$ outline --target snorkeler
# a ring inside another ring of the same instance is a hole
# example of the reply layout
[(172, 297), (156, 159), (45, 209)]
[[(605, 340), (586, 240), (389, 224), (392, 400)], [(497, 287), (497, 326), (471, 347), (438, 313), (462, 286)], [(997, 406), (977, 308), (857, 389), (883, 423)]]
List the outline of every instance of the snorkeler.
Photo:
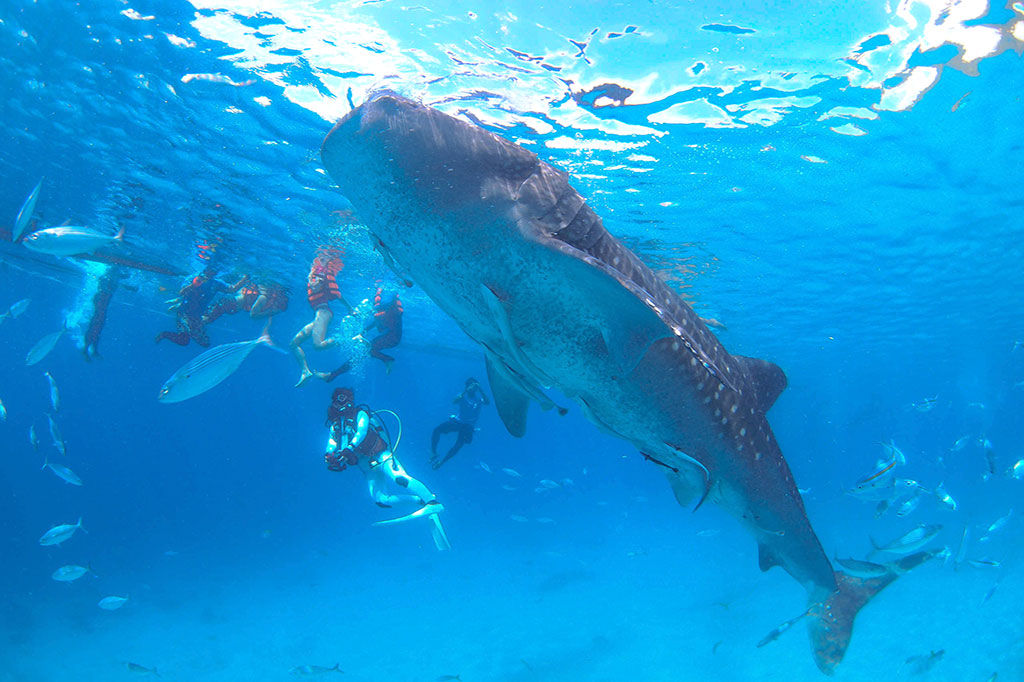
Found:
[(403, 326), (402, 325), (403, 307), (397, 292), (391, 291), (387, 292), (381, 287), (377, 287), (374, 299), (374, 315), (365, 330), (374, 329), (380, 333), (370, 341), (370, 355), (384, 363), (389, 374), (395, 358), (380, 351), (393, 348), (401, 342)]
[(217, 269), (212, 265), (207, 265), (201, 273), (191, 278), (181, 289), (178, 296), (172, 300), (170, 310), (176, 311), (177, 332), (163, 331), (154, 338), (157, 343), (165, 339), (182, 346), (188, 345), (190, 339), (203, 347), (209, 347), (210, 341), (202, 319), (213, 296), (218, 293), (236, 293), (249, 278), (245, 275), (235, 284), (230, 286), (216, 277)]
[[(432, 523), (432, 535), (438, 550), (451, 549), (438, 515), (444, 508), (424, 484), (409, 475), (396, 458), (386, 429), (369, 407), (354, 404), (354, 391), (349, 388), (334, 389), (325, 424), (330, 427), (330, 436), (324, 458), (329, 470), (339, 472), (351, 466), (359, 469), (366, 479), (371, 497), (378, 506), (388, 508), (401, 503), (412, 503), (419, 507), (409, 514), (374, 524), (380, 525), (428, 517)], [(384, 489), (390, 484), (405, 492), (397, 494), (389, 493)]]
[(328, 381), (332, 374), (310, 371), (306, 355), (301, 346), (307, 338), (312, 337), (314, 349), (321, 350), (332, 347), (337, 343), (335, 339), (327, 339), (327, 332), (334, 315), (329, 303), (333, 300), (340, 300), (350, 314), (354, 310), (340, 293), (336, 280), (337, 274), (344, 267), (338, 251), (322, 249), (313, 260), (307, 281), (307, 294), (309, 303), (315, 314), (313, 321), (304, 326), (293, 338), (290, 345), (301, 369), (301, 374), (296, 386), (302, 386), (310, 377), (315, 377)]
[(285, 311), (289, 301), (287, 293), (282, 285), (272, 282), (265, 284), (253, 284), (251, 280), (232, 296), (225, 296), (216, 302), (203, 317), (202, 322), (204, 326), (209, 324), (223, 315), (229, 315), (247, 311), (252, 319), (272, 316)]
[(99, 279), (97, 289), (92, 299), (93, 311), (83, 338), (82, 352), (87, 362), (99, 356), (98, 351), (99, 338), (106, 319), (107, 311), (111, 299), (121, 280), (128, 276), (115, 266), (109, 268)]
[[(478, 419), (483, 405), (489, 404), (489, 400), (476, 379), (470, 377), (466, 381), (464, 390), (453, 401), (458, 407), (457, 414), (451, 415), (448, 419), (433, 430), (431, 440), (431, 464), (433, 469), (439, 469), (443, 464), (454, 456), (463, 446), (472, 442), (475, 426)], [(456, 431), (456, 440), (443, 458), (438, 459), (437, 448), (441, 435), (452, 431)]]

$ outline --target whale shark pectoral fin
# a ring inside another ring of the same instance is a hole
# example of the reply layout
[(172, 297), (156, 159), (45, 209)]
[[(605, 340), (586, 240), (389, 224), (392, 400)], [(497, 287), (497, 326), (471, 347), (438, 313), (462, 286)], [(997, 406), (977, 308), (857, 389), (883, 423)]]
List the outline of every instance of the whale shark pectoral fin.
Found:
[(690, 477), (685, 476), (682, 472), (677, 472), (670, 470), (666, 470), (666, 477), (669, 483), (675, 498), (678, 504), (683, 507), (688, 507), (697, 496), (700, 493), (705, 489), (703, 482), (699, 482)]
[(515, 437), (519, 438), (525, 435), (527, 411), (530, 398), (518, 385), (510, 370), (501, 361), (488, 352), (485, 357), (486, 369), (496, 409), (508, 432)]
[(482, 296), (495, 323), (505, 343), (508, 354), (525, 375), (544, 388), (550, 388), (553, 382), (526, 357), (514, 335), (508, 313), (505, 304), (495, 290), (486, 284), (480, 284)]
[(759, 408), (764, 413), (770, 409), (787, 385), (788, 381), (784, 371), (774, 363), (760, 359), (737, 355), (732, 355), (733, 358), (752, 385), (754, 390)]

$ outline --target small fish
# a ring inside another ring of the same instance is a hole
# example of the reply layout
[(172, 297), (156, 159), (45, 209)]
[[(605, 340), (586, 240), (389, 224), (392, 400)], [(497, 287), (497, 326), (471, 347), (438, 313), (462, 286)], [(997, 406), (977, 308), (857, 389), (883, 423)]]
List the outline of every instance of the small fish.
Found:
[(876, 551), (902, 555), (916, 551), (935, 538), (942, 529), (942, 525), (922, 525), (910, 531), (899, 538), (883, 546), (879, 546), (872, 538), (871, 542)]
[(289, 670), (290, 674), (304, 676), (309, 676), (325, 674), (330, 672), (345, 673), (340, 668), (340, 663), (336, 663), (334, 667), (328, 667), (308, 664), (296, 666)]
[(998, 588), (1000, 583), (997, 581), (986, 593), (983, 598), (982, 604), (987, 603), (994, 595)]
[(107, 596), (100, 600), (97, 605), (102, 609), (111, 611), (120, 609), (129, 599), (128, 595), (124, 597), (116, 596)]
[(0, 398), (0, 421), (6, 421), (7, 417), (7, 410), (3, 402)]
[(969, 538), (969, 526), (965, 525), (962, 533), (958, 550), (954, 562), (954, 570), (957, 570), (961, 563), (963, 563), (966, 554)]
[(67, 329), (66, 319), (60, 331), (54, 332), (43, 337), (30, 349), (26, 356), (25, 362), (28, 367), (36, 364), (45, 358), (53, 349)]
[(52, 580), (63, 582), (73, 582), (88, 573), (95, 575), (90, 567), (84, 567), (76, 565), (66, 565), (56, 569), (52, 575)]
[(957, 507), (957, 503), (944, 488), (944, 484), (940, 483), (940, 485), (936, 487), (933, 493), (940, 502), (952, 511), (956, 511)]
[(504, 484), (500, 487), (504, 490), (509, 491), (514, 491), (518, 489), (517, 487), (509, 484)]
[(13, 241), (16, 242), (20, 239), (25, 229), (29, 226), (43, 181), (42, 177), (35, 187), (26, 199), (20, 209), (16, 219), (13, 235)]
[(913, 674), (923, 674), (929, 671), (944, 655), (944, 650), (941, 649), (937, 651), (932, 651), (926, 655), (917, 655), (906, 658), (905, 663), (910, 669)]
[(59, 427), (54, 419), (52, 415), (48, 414), (49, 429), (53, 445), (55, 446), (62, 455), (66, 456), (66, 445)]
[(992, 523), (986, 530), (986, 534), (991, 534), (999, 531), (1008, 523), (1013, 514), (1013, 508), (1011, 508), (1005, 516), (1001, 517)]
[(968, 562), (970, 565), (976, 568), (995, 568), (1000, 566), (1001, 562), (993, 560), (987, 559), (969, 559)]
[(979, 443), (981, 445), (986, 462), (987, 468), (987, 472), (990, 476), (996, 474), (996, 465), (994, 448), (989, 440), (986, 438), (980, 440)]
[(539, 481), (539, 486), (549, 489), (555, 489), (560, 487), (560, 484), (552, 480), (548, 479), (543, 479)]
[(1024, 459), (1019, 460), (1009, 469), (1008, 474), (1011, 477), (1017, 480), (1021, 480), (1024, 476)]
[(17, 318), (26, 311), (32, 300), (25, 298), (27, 299), (22, 299), (11, 305), (7, 314), (13, 318)]
[(461, 678), (460, 675), (442, 675), (436, 678), (435, 682), (449, 682), (456, 681), (461, 682)]
[(896, 511), (897, 516), (902, 517), (907, 516), (919, 506), (921, 499), (920, 495), (916, 494), (904, 501)]
[(129, 672), (142, 675), (146, 675), (151, 674), (157, 677), (161, 677), (157, 671), (156, 667), (150, 668), (144, 666), (130, 661), (125, 661), (126, 668)]
[(911, 407), (917, 411), (923, 413), (931, 411), (936, 405), (938, 396), (937, 395), (930, 398), (926, 398), (916, 402), (911, 403)]
[(477, 466), (486, 473), (490, 474), (493, 472), (490, 468), (485, 462), (481, 461), (480, 461)]
[(950, 449), (951, 452), (957, 452), (963, 449), (971, 441), (970, 436), (965, 436), (958, 439)]
[(58, 412), (60, 407), (60, 396), (58, 387), (55, 380), (49, 372), (44, 372), (44, 375), (48, 380), (50, 388), (50, 401), (54, 413)]
[(971, 402), (966, 406), (969, 408), (973, 408), (977, 409), (986, 410), (987, 406), (983, 403), (979, 402)]
[(783, 623), (771, 631), (756, 644), (756, 648), (760, 648), (776, 640), (782, 634), (792, 627), (796, 623), (810, 613), (808, 611), (792, 619)]
[(564, 488), (573, 487), (575, 484), (572, 478), (562, 478), (561, 483)]
[(71, 256), (92, 254), (96, 249), (106, 246), (123, 242), (124, 238), (124, 226), (113, 236), (103, 234), (85, 227), (77, 226), (67, 226), (65, 227), (55, 227), (39, 230), (25, 237), (23, 244), (31, 250), (41, 253), (57, 256)]
[(889, 567), (880, 564), (848, 558), (843, 558), (835, 557), (835, 561), (843, 568), (845, 573), (854, 577), (867, 578), (875, 578), (887, 575), (892, 572)]
[(891, 462), (901, 465), (905, 465), (907, 460), (904, 454), (896, 445), (893, 439), (890, 439), (890, 442), (881, 444)]
[(58, 545), (70, 539), (78, 529), (82, 527), (81, 522), (81, 516), (75, 524), (63, 524), (55, 526), (46, 532), (39, 540), (39, 544), (43, 546)]
[(257, 81), (253, 79), (237, 82), (228, 77), (221, 74), (205, 73), (187, 73), (181, 77), (181, 83), (187, 83), (193, 80), (196, 80), (215, 83), (228, 85), (236, 87), (243, 87), (255, 84)]
[(502, 468), (501, 471), (511, 477), (516, 478), (520, 478), (521, 474), (515, 470), (510, 468)]
[(82, 481), (79, 476), (74, 473), (71, 469), (63, 465), (50, 463), (47, 458), (44, 462), (42, 469), (49, 468), (59, 477), (71, 485), (82, 486)]
[(548, 517), (539, 517), (535, 519), (537, 523), (546, 524), (552, 524), (556, 522), (552, 519), (553, 518)]
[(34, 423), (30, 425), (29, 434), (29, 441), (35, 451), (38, 451), (39, 441), (36, 431)]
[(525, 517), (520, 515), (513, 514), (508, 517), (514, 521), (521, 523), (525, 523), (529, 521), (529, 519)]
[(241, 364), (258, 345), (263, 344), (276, 348), (265, 328), (261, 336), (253, 340), (220, 345), (210, 349), (198, 356), (174, 373), (165, 383), (158, 395), (158, 401), (165, 403), (179, 402), (199, 395), (213, 388), (226, 379), (238, 369)]

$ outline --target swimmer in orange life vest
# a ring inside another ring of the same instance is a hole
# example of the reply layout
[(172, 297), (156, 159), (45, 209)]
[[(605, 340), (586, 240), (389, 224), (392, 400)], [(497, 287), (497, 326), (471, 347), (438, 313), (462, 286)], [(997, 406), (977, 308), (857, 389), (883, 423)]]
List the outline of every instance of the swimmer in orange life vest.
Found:
[(339, 299), (351, 314), (353, 308), (342, 296), (337, 285), (336, 276), (344, 266), (336, 250), (321, 250), (312, 263), (307, 282), (307, 293), (310, 306), (316, 312), (313, 321), (303, 327), (292, 340), (290, 345), (301, 367), (301, 374), (296, 386), (300, 386), (313, 377), (328, 381), (331, 374), (311, 371), (304, 351), (301, 346), (306, 339), (312, 337), (314, 350), (322, 350), (336, 345), (336, 340), (327, 338), (327, 332), (334, 313), (329, 306), (332, 300)]
[(188, 280), (179, 292), (179, 296), (172, 300), (170, 309), (176, 312), (177, 332), (163, 331), (154, 338), (157, 343), (165, 339), (182, 346), (188, 345), (191, 340), (203, 347), (208, 347), (210, 343), (203, 320), (208, 304), (215, 294), (220, 293), (234, 294), (244, 285), (248, 278), (244, 276), (235, 284), (229, 286), (216, 277), (218, 268), (208, 264), (201, 273)]
[(273, 282), (256, 285), (249, 280), (234, 296), (226, 296), (217, 301), (202, 318), (203, 325), (207, 325), (223, 315), (229, 315), (244, 311), (248, 311), (251, 318), (270, 317), (286, 310), (289, 302), (287, 293), (281, 285)]
[[(411, 503), (419, 506), (411, 514), (373, 524), (381, 525), (412, 520), (423, 517), (430, 519), (434, 542), (438, 550), (451, 549), (438, 515), (444, 508), (424, 484), (409, 475), (396, 458), (385, 429), (368, 406), (354, 404), (354, 392), (348, 388), (337, 388), (333, 393), (325, 424), (330, 427), (330, 436), (324, 458), (329, 470), (339, 472), (348, 467), (358, 468), (366, 479), (371, 496), (378, 506), (389, 508), (397, 504)], [(385, 490), (390, 485), (402, 490), (398, 495)]]

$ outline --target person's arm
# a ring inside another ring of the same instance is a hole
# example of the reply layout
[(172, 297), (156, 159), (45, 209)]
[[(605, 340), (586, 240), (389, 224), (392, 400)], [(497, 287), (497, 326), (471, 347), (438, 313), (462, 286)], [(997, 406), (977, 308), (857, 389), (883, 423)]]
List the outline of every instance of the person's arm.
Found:
[(477, 390), (480, 394), (485, 405), (489, 405), (490, 401), (487, 396), (485, 392), (478, 385)]
[(248, 281), (249, 277), (247, 274), (241, 277), (234, 285), (229, 286), (219, 280), (217, 280), (218, 287), (222, 287), (220, 291), (234, 294), (241, 289), (244, 284)]
[(345, 444), (340, 447), (337, 452), (346, 455), (347, 458), (350, 453), (354, 453), (354, 451), (364, 440), (368, 434), (370, 423), (369, 415), (364, 410), (360, 410), (356, 418), (355, 431)]
[(341, 440), (344, 440), (344, 435), (337, 426), (332, 425), (327, 446), (325, 451), (324, 458), (326, 464), (329, 470), (334, 471), (341, 471), (345, 468), (338, 454)]

